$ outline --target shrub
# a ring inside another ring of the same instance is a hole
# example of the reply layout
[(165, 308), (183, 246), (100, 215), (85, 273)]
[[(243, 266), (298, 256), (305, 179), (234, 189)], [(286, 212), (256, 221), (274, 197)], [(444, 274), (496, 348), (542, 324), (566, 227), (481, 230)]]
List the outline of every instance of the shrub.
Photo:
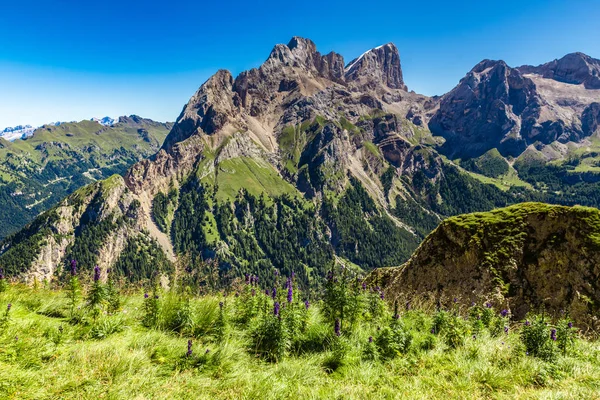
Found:
[(548, 325), (543, 315), (541, 316), (534, 316), (529, 319), (527, 319), (523, 325), (520, 336), (521, 340), (525, 347), (527, 354), (533, 356), (540, 358), (546, 361), (553, 361), (556, 357), (556, 348), (553, 342), (552, 333), (551, 329)]

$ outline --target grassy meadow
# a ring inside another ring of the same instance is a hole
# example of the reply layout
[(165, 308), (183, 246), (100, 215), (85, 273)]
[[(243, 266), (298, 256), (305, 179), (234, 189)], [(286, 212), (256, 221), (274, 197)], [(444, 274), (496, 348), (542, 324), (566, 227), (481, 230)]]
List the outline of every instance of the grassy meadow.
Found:
[(261, 289), (253, 276), (233, 286), (228, 293), (190, 294), (190, 288), (166, 291), (151, 285), (145, 289), (116, 290), (115, 283), (88, 282), (80, 284), (76, 277), (59, 289), (4, 284), (0, 299), (0, 398), (5, 399), (355, 399), (589, 399), (600, 398), (600, 342), (583, 338), (565, 317), (560, 322), (533, 315), (525, 321), (510, 321), (510, 312), (489, 303), (463, 305), (459, 299), (444, 310), (409, 302), (388, 306), (378, 288), (364, 288), (356, 281), (330, 275), (319, 298), (307, 297), (294, 286), (294, 282), (279, 276), (275, 289)]

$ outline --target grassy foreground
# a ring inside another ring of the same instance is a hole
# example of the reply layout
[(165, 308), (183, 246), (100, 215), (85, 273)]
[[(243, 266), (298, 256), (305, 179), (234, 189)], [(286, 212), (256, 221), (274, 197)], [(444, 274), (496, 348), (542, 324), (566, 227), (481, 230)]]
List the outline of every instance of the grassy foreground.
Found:
[[(600, 398), (600, 346), (598, 342), (576, 338), (565, 355), (556, 349), (551, 357), (537, 357), (527, 353), (521, 334), (523, 325), (511, 322), (508, 332), (493, 333), (493, 327), (477, 329), (479, 318), (468, 321), (474, 309), (457, 305), (454, 311), (437, 313), (412, 305), (403, 307), (396, 322), (389, 323), (392, 313), (382, 303), (373, 303), (375, 296), (362, 295), (366, 305), (354, 323), (335, 327), (327, 321), (327, 300), (338, 305), (343, 292), (305, 308), (301, 294), (294, 292), (294, 303), (286, 303), (286, 290), (280, 290), (277, 298), (241, 286), (240, 295), (191, 297), (162, 292), (155, 302), (153, 292), (146, 299), (143, 292), (120, 295), (120, 308), (111, 315), (86, 313), (84, 295), (75, 317), (69, 315), (68, 291), (30, 288), (12, 285), (0, 295), (1, 320), (0, 325), (0, 399), (104, 398), (115, 399), (269, 399), (290, 398), (373, 399), (498, 398), (589, 399)], [(295, 312), (300, 326), (293, 338), (289, 332), (282, 353), (256, 339), (278, 324), (272, 310), (276, 299)], [(389, 336), (388, 325), (410, 336)], [(395, 347), (386, 342), (386, 337), (400, 340), (402, 345)]]

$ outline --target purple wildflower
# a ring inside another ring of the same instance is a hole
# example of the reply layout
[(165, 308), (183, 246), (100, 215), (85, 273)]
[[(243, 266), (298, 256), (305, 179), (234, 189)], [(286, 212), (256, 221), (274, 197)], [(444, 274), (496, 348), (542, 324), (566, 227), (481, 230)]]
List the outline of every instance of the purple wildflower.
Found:
[(454, 298), (453, 301), (455, 303), (457, 303), (458, 299), (456, 298)]
[(144, 296), (145, 300), (146, 299), (149, 297), (148, 293), (145, 293)]
[(310, 306), (309, 300), (307, 300), (304, 302), (305, 308), (306, 309), (308, 310)]
[(159, 299), (159, 295), (155, 295), (155, 297), (154, 295), (155, 299)]
[(4, 279), (4, 272), (2, 268), (0, 268), (0, 280), (3, 279)]
[(371, 343), (373, 342), (373, 338), (371, 335), (368, 340), (370, 344)]
[(291, 303), (293, 299), (293, 290), (291, 282), (290, 283), (288, 288), (287, 299), (288, 303)]
[(71, 264), (71, 275), (73, 276), (77, 275), (77, 261), (73, 259), (70, 264)]
[(279, 302), (275, 302), (274, 307), (274, 314), (275, 316), (279, 316), (280, 310), (280, 306)]
[(94, 268), (94, 278), (93, 276), (94, 282), (98, 282), (100, 279), (100, 269), (98, 265), (97, 264)]
[(206, 353), (207, 355), (210, 351), (210, 349), (206, 349), (205, 355)]
[(384, 293), (382, 292), (380, 292), (380, 299), (383, 300), (384, 300)]
[(274, 301), (275, 297), (276, 299), (277, 292), (275, 287), (273, 287), (271, 295)]
[(265, 289), (265, 295), (268, 296), (269, 296), (269, 290), (267, 289)]
[(339, 319), (336, 319), (335, 321), (334, 332), (335, 330), (335, 335), (339, 337), (340, 335), (341, 337), (341, 324)]
[(525, 325), (526, 326), (530, 326), (531, 325), (530, 321), (526, 320)]
[(486, 308), (492, 308), (492, 304), (490, 302), (486, 302), (485, 305)]
[(568, 328), (573, 328), (573, 323), (571, 322), (568, 323)]
[(187, 349), (186, 357), (191, 357), (193, 353), (192, 348), (192, 339), (188, 340)]
[(504, 327), (504, 331), (507, 335), (509, 331), (509, 327), (507, 326)]
[(10, 311), (10, 310), (12, 306), (12, 305), (10, 302), (7, 306), (7, 312)]
[(550, 336), (553, 341), (556, 341), (557, 340), (556, 333), (557, 333), (556, 329), (552, 329), (551, 331), (551, 335)]
[(276, 268), (274, 271), (275, 278), (276, 277), (280, 276), (279, 275), (279, 272)]
[(362, 290), (366, 290), (366, 284), (364, 281), (362, 284)]
[(399, 314), (395, 314), (394, 317), (397, 321), (400, 317), (400, 315)]
[(433, 328), (430, 330), (431, 334), (435, 334), (436, 333), (435, 328)]
[(223, 302), (219, 302), (219, 305), (220, 309), (223, 309), (224, 303)]
[(500, 314), (501, 314), (502, 317), (506, 317), (508, 315), (508, 311), (507, 309), (503, 309)]
[(245, 282), (246, 284), (250, 284), (250, 275), (247, 273), (245, 273)]

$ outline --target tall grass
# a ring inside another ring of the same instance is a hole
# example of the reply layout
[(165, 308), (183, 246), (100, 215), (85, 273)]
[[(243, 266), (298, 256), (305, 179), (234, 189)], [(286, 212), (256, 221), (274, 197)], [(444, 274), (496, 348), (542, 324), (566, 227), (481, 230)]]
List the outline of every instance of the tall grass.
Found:
[[(70, 301), (66, 292), (58, 290), (36, 289), (12, 285), (0, 295), (0, 313), (11, 303), (9, 322), (0, 332), (0, 399), (104, 398), (143, 399), (199, 399), (308, 398), (357, 399), (414, 398), (418, 399), (489, 398), (600, 398), (600, 343), (575, 336), (569, 340), (567, 352), (545, 334), (554, 325), (535, 325), (536, 331), (528, 335), (524, 333), (525, 322), (507, 322), (511, 328), (498, 334), (492, 329), (502, 317), (494, 310), (487, 327), (478, 327), (476, 313), (466, 306), (440, 312), (425, 306), (396, 307), (398, 316), (372, 291), (357, 291), (354, 299), (338, 299), (338, 304), (349, 304), (345, 314), (352, 313), (356, 302), (366, 310), (341, 323), (340, 334), (336, 335), (331, 311), (323, 312), (329, 306), (315, 300), (306, 310), (302, 293), (294, 292), (293, 303), (287, 303), (285, 289), (279, 288), (280, 298), (273, 299), (261, 290), (244, 289), (239, 295), (191, 297), (164, 291), (160, 293), (157, 324), (150, 328), (143, 326), (144, 292), (121, 295), (119, 311), (112, 314), (102, 312), (94, 319), (84, 317), (75, 321), (70, 318)], [(283, 353), (274, 360), (257, 351), (256, 335), (264, 321), (279, 321), (272, 308), (275, 300), (287, 305), (281, 309), (281, 323), (296, 317), (296, 333), (287, 337)], [(549, 359), (528, 353), (536, 336), (543, 336), (542, 348), (553, 345), (556, 350)], [(188, 354), (188, 343), (191, 339), (192, 354)]]

